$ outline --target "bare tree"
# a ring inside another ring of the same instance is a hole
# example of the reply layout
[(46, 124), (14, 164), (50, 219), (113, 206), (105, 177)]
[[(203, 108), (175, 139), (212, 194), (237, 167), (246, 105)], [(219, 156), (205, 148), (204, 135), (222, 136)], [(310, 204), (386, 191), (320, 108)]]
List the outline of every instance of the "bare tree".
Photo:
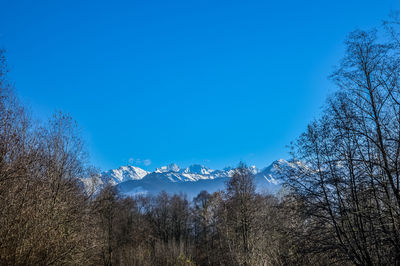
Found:
[(304, 212), (310, 217), (309, 224), (313, 229), (313, 237), (315, 244), (309, 252), (330, 253), (339, 258), (344, 253), (351, 262), (360, 265), (389, 264), (400, 264), (400, 245), (399, 224), (400, 203), (399, 184), (400, 124), (399, 85), (398, 80), (400, 68), (397, 47), (389, 43), (379, 42), (376, 36), (376, 31), (356, 31), (351, 34), (346, 42), (347, 52), (338, 69), (331, 76), (340, 89), (329, 101), (322, 118), (309, 125), (308, 129), (299, 139), (297, 143), (298, 153), (296, 157), (306, 163), (307, 167), (300, 173), (295, 173), (288, 184), (305, 207)]

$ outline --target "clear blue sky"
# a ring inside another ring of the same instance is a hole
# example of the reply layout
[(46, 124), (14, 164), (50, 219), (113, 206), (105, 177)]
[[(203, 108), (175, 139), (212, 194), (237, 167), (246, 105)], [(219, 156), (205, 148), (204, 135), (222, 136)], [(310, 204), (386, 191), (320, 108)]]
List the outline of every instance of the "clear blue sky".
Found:
[(36, 117), (48, 117), (55, 109), (69, 112), (82, 128), (93, 164), (104, 170), (127, 164), (131, 157), (137, 165), (149, 170), (173, 162), (185, 166), (194, 163), (205, 164), (213, 168), (235, 165), (241, 160), (263, 168), (276, 159), (288, 157), (287, 145), (305, 129), (308, 122), (318, 115), (326, 97), (335, 88), (326, 78), (343, 54), (343, 41), (348, 33), (356, 28), (368, 28), (379, 25), (391, 11), (400, 9), (399, 1), (380, 0), (294, 1), (176, 0), (160, 1), (149, 0), (135, 1), (46, 1), (0, 0), (0, 46), (6, 48), (11, 72), (10, 77), (15, 83), (17, 91), (24, 102), (29, 104)]

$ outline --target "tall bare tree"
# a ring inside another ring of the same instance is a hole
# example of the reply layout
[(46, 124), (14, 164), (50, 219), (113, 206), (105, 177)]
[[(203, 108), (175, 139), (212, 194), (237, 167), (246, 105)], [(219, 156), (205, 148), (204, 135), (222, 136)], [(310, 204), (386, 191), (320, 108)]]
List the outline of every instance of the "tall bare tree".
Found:
[(295, 173), (288, 183), (292, 190), (305, 205), (304, 211), (310, 218), (309, 224), (314, 230), (313, 238), (315, 243), (313, 252), (340, 254), (345, 254), (349, 260), (358, 265), (393, 264), (400, 264), (400, 190), (399, 182), (400, 150), (400, 94), (399, 79), (400, 69), (398, 47), (392, 42), (383, 42), (378, 39), (376, 31), (354, 31), (346, 41), (347, 51), (339, 67), (331, 76), (338, 86), (340, 90), (328, 100), (328, 104), (321, 118), (308, 126), (308, 130), (300, 137), (297, 143), (298, 152), (296, 157), (306, 163), (308, 167), (301, 173)]

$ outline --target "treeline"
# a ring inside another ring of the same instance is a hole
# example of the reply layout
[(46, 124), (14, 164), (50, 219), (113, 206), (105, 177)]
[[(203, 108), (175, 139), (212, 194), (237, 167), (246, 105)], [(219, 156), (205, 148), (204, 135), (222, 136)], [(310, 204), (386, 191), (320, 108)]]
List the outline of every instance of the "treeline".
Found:
[(239, 165), (225, 190), (212, 194), (202, 191), (192, 202), (183, 195), (169, 195), (165, 193), (153, 196), (122, 197), (115, 188), (107, 184), (96, 194), (90, 193), (79, 179), (98, 176), (98, 172), (87, 165), (83, 144), (79, 136), (79, 129), (70, 116), (59, 112), (45, 123), (35, 121), (18, 101), (6, 77), (6, 63), (4, 52), (0, 51), (0, 265), (280, 265), (322, 263), (328, 261), (302, 252), (297, 243), (292, 242), (290, 235), (294, 228), (300, 228), (304, 222), (294, 211), (293, 203), (283, 198), (279, 200), (275, 196), (256, 194), (252, 172), (244, 165)]
[(205, 190), (191, 201), (184, 195), (169, 195), (164, 192), (154, 196), (144, 195), (123, 198), (114, 187), (106, 184), (96, 195), (84, 189), (81, 178), (95, 177), (99, 172), (87, 165), (83, 144), (79, 136), (79, 129), (71, 117), (60, 112), (43, 124), (35, 121), (18, 101), (7, 78), (7, 69), (4, 51), (0, 51), (0, 265), (329, 265), (400, 265), (400, 36), (397, 30), (399, 20), (394, 16), (391, 21), (385, 23), (385, 34), (378, 38), (377, 31), (354, 31), (346, 41), (346, 54), (332, 77), (340, 89), (329, 99), (320, 118), (310, 124), (307, 129), (292, 146), (293, 160), (300, 166), (287, 174), (284, 180), (283, 192), (278, 196), (256, 193), (253, 174), (243, 163), (239, 165), (223, 190), (209, 195)]
[(122, 197), (114, 187), (106, 184), (96, 196), (85, 190), (79, 179), (99, 174), (85, 164), (86, 157), (76, 124), (68, 115), (57, 113), (46, 123), (39, 124), (32, 120), (16, 98), (10, 85), (5, 78), (5, 57), (1, 52), (0, 129), (0, 265), (241, 265), (286, 264), (294, 258), (288, 251), (285, 231), (279, 231), (287, 225), (292, 226), (291, 221), (279, 209), (285, 204), (272, 196), (255, 194), (253, 177), (249, 169), (243, 165), (239, 166), (224, 191), (212, 194), (202, 191), (192, 202), (183, 195), (169, 195), (165, 193), (155, 196)]
[(217, 192), (212, 195), (203, 190), (191, 203), (184, 195), (169, 195), (163, 192), (156, 196), (139, 196), (132, 198), (121, 198), (112, 186), (108, 186), (96, 198), (93, 203), (100, 216), (100, 234), (104, 242), (102, 250), (102, 256), (106, 265), (257, 265), (270, 265), (283, 264), (289, 260), (284, 257), (289, 254), (281, 254), (280, 245), (284, 245), (282, 233), (277, 230), (284, 227), (280, 224), (289, 222), (278, 215), (278, 202), (274, 197), (256, 194), (252, 175), (249, 169), (242, 165), (238, 169), (227, 185), (226, 191)]
[(284, 263), (285, 259), (279, 246), (284, 245), (282, 233), (277, 231), (278, 224), (285, 223), (286, 218), (278, 218), (278, 201), (274, 197), (256, 194), (251, 172), (241, 164), (223, 192), (211, 194), (202, 191), (192, 202), (182, 195), (139, 196), (135, 198), (122, 197), (113, 186), (106, 185), (95, 195), (85, 189), (80, 179), (98, 175), (96, 170), (88, 167), (82, 141), (79, 136), (79, 129), (70, 116), (59, 112), (45, 123), (40, 123), (32, 119), (14, 94), (12, 86), (7, 80), (7, 68), (4, 50), (0, 53), (0, 265), (215, 265), (251, 265)]

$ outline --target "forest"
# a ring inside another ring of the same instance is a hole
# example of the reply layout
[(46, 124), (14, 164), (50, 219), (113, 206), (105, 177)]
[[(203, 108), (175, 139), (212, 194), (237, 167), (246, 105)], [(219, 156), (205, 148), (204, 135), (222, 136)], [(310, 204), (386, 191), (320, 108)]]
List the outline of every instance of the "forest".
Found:
[(399, 18), (393, 17), (376, 30), (365, 31), (357, 30), (349, 34), (345, 42), (346, 51), (330, 78), (338, 89), (327, 100), (320, 117), (310, 122), (303, 134), (290, 145), (292, 160), (307, 166), (289, 173), (283, 180), (283, 191), (277, 195), (257, 193), (251, 171), (244, 163), (240, 163), (223, 190), (212, 194), (203, 191), (191, 201), (184, 194), (172, 195), (163, 192), (156, 196), (146, 195), (124, 197), (112, 186), (107, 184), (97, 193), (85, 190), (79, 179), (98, 176), (99, 171), (88, 163), (88, 156), (77, 124), (67, 113), (57, 112), (46, 122), (38, 122), (18, 98), (16, 90), (7, 75), (8, 69), (5, 50), (0, 53), (0, 265), (7, 265), (400, 265), (400, 45)]

